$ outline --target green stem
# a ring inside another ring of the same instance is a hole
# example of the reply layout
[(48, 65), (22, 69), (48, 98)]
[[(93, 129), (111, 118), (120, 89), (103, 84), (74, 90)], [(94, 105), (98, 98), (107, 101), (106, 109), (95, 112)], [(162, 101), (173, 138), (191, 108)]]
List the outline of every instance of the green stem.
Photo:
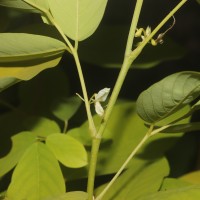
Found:
[(135, 37), (135, 34), (139, 18), (139, 17), (143, 3), (143, 0), (137, 0), (135, 7), (134, 13), (133, 15), (131, 24), (128, 37), (127, 42), (125, 53), (125, 57), (128, 57), (132, 51), (133, 42)]
[(76, 50), (73, 50), (72, 52), (74, 57), (78, 72), (81, 85), (82, 88), (83, 96), (85, 104), (87, 115), (89, 123), (89, 130), (92, 137), (93, 138), (95, 137), (97, 133), (95, 125), (93, 119), (90, 108), (90, 103), (88, 97), (86, 88), (84, 79), (82, 69), (78, 55)]
[(95, 179), (95, 172), (97, 160), (99, 148), (101, 141), (101, 139), (97, 138), (93, 138), (92, 142), (92, 146), (90, 162), (89, 168), (88, 181), (87, 186), (88, 200), (93, 200), (94, 183)]
[(126, 167), (130, 161), (131, 161), (133, 157), (138, 151), (141, 147), (149, 138), (150, 136), (151, 138), (151, 131), (153, 130), (153, 126), (152, 124), (148, 131), (144, 137), (140, 142), (134, 149), (128, 157), (121, 167), (112, 179), (100, 194), (100, 195), (95, 198), (95, 200), (101, 200), (105, 194), (117, 179)]
[(132, 48), (133, 40), (137, 24), (141, 10), (143, 0), (137, 0), (135, 8), (129, 33), (126, 49), (125, 56), (121, 72), (120, 73), (117, 81), (113, 91), (105, 114), (103, 119), (103, 123), (102, 123), (97, 135), (96, 134), (96, 139), (92, 139), (95, 141), (97, 140), (99, 142), (93, 142), (92, 145), (91, 159), (89, 168), (88, 183), (87, 191), (89, 196), (88, 195), (88, 200), (92, 200), (93, 198), (94, 183), (95, 177), (96, 165), (99, 148), (100, 143), (101, 141), (101, 137), (107, 123), (107, 121), (111, 113), (113, 106), (115, 103), (117, 98), (123, 82), (129, 68), (131, 64), (129, 61), (128, 56), (126, 56), (126, 54), (129, 54), (132, 50)]
[(140, 49), (141, 52), (142, 50), (147, 44), (154, 36), (163, 26), (164, 25), (165, 25), (168, 20), (182, 7), (188, 0), (181, 0), (173, 10), (164, 18), (152, 32), (137, 48), (133, 51), (132, 52), (130, 56), (131, 58), (132, 56), (134, 60), (135, 56), (135, 54), (134, 56), (136, 50)]
[(29, 5), (43, 13), (47, 18), (52, 25), (54, 25), (65, 41), (68, 46), (68, 48), (66, 45), (66, 50), (70, 53), (72, 52), (70, 51), (74, 48), (73, 47), (68, 39), (65, 35), (61, 28), (59, 26), (55, 21), (51, 14), (50, 15), (49, 11), (44, 8), (43, 8), (32, 2), (29, 2), (29, 0), (21, 0), (23, 1)]
[(80, 81), (84, 99), (87, 115), (89, 123), (89, 128), (91, 136), (94, 137), (96, 134), (96, 130), (92, 116), (90, 108), (90, 105), (87, 93), (86, 87), (82, 70), (79, 58), (77, 52), (78, 45), (78, 41), (75, 41), (75, 49), (72, 45), (60, 27), (56, 22), (52, 16), (49, 12), (49, 11), (37, 5), (32, 2), (30, 2), (27, 0), (22, 0), (26, 3), (42, 12), (48, 19), (56, 28), (68, 46), (68, 48), (66, 45), (66, 50), (67, 50), (71, 53), (72, 53), (75, 60)]
[[(129, 54), (131, 47), (132, 49), (133, 42), (133, 38), (128, 38), (126, 49), (126, 51), (124, 61), (119, 75), (114, 88), (108, 104), (108, 106), (106, 110), (105, 115), (97, 135), (98, 138), (101, 138), (106, 127), (107, 123), (109, 119), (115, 103), (116, 101), (122, 86), (127, 73), (131, 65), (141, 52), (142, 50), (145, 46), (150, 40), (161, 28), (181, 7), (185, 2), (186, 4), (187, 0), (182, 0), (162, 21), (146, 39), (142, 44)], [(97, 199), (95, 200), (100, 200), (102, 197), (117, 178), (121, 173), (123, 168), (127, 165), (128, 160), (134, 156), (137, 151), (142, 145), (150, 136), (149, 133), (141, 142), (132, 153), (127, 160), (120, 169), (119, 171), (113, 179), (108, 185), (101, 196), (97, 197)], [(135, 10), (132, 22), (131, 28), (134, 28), (134, 33), (131, 29), (128, 36), (130, 37), (134, 37), (135, 30), (141, 9), (142, 3), (143, 2), (138, 0), (136, 4), (136, 6), (137, 10)], [(141, 4), (138, 7), (137, 4)], [(157, 132), (153, 133), (156, 134)]]
[[(132, 21), (128, 37), (126, 47), (124, 60), (117, 80), (108, 104), (102, 123), (98, 132), (98, 133), (97, 137), (101, 138), (107, 124), (107, 123), (117, 99), (122, 86), (128, 71), (134, 59), (133, 56), (130, 60), (130, 54), (132, 51), (132, 47), (135, 33), (141, 10), (143, 2), (143, 0), (137, 0), (135, 7), (134, 14), (133, 13)], [(135, 60), (140, 53), (141, 51), (140, 48), (138, 52), (134, 54), (135, 58)]]

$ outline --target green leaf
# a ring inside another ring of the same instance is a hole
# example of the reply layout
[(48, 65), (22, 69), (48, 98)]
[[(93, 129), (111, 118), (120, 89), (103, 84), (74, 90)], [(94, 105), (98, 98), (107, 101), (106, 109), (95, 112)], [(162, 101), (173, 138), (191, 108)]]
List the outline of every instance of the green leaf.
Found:
[(68, 98), (56, 99), (54, 103), (53, 101), (52, 107), (51, 109), (54, 115), (58, 118), (64, 121), (66, 121), (68, 120), (76, 113), (82, 102), (80, 98), (76, 96), (75, 96)]
[(54, 154), (57, 159), (63, 164), (68, 167), (75, 168), (83, 167), (83, 166), (87, 165), (87, 154), (85, 149), (83, 145), (78, 141), (72, 137), (64, 134), (52, 134), (47, 137), (46, 143), (47, 145), (51, 150)]
[(149, 195), (139, 198), (138, 200), (172, 200), (190, 200), (199, 200), (200, 194), (200, 185), (194, 185), (196, 186), (192, 186), (182, 187), (178, 189), (170, 190), (166, 191), (162, 191)]
[(44, 200), (87, 200), (88, 196), (88, 194), (84, 192), (80, 191), (72, 191), (74, 192), (69, 192), (65, 194), (58, 197), (57, 197), (46, 199)]
[(32, 133), (28, 132), (21, 132), (11, 137), (12, 143), (12, 147), (10, 151), (5, 157), (1, 158), (0, 159), (0, 177), (1, 177), (11, 170), (17, 163), (20, 159), (28, 147), (35, 142), (36, 138)]
[[(124, 162), (124, 159), (128, 157), (132, 151), (136, 146), (141, 141), (148, 129), (144, 126), (144, 122), (140, 119), (136, 112), (136, 107), (135, 102), (123, 101), (118, 101), (113, 111), (110, 119), (107, 126), (106, 131), (103, 136), (105, 141), (101, 145), (98, 157), (98, 161), (97, 166), (96, 175), (99, 176), (116, 173)], [(182, 135), (182, 133), (177, 134), (158, 134), (150, 138), (139, 151), (136, 156), (143, 159), (148, 160), (156, 159), (163, 156), (166, 151), (170, 149), (177, 141)], [(88, 124), (84, 123), (78, 130), (78, 128), (70, 130), (68, 133), (86, 145), (90, 145), (89, 141)], [(66, 168), (63, 171), (65, 175), (68, 179), (79, 179), (87, 176), (88, 169), (84, 168), (73, 170)], [(99, 127), (98, 120), (94, 116), (95, 122), (95, 126)], [(189, 119), (184, 119), (181, 123), (187, 123)], [(184, 112), (188, 112), (188, 107), (184, 108)], [(135, 162), (135, 158), (133, 158), (133, 162)], [(99, 121), (101, 120), (98, 116)]]
[(172, 178), (165, 178), (160, 189), (160, 190), (164, 191), (172, 189), (178, 189), (182, 187), (189, 186), (191, 186), (191, 184), (180, 179)]
[(19, 33), (2, 33), (0, 36), (0, 41), (1, 45), (0, 50), (0, 91), (1, 91), (14, 84), (22, 80), (28, 80), (32, 78), (45, 69), (55, 67), (59, 62), (65, 49), (65, 44), (58, 40), (48, 37), (36, 35)]
[(14, 8), (29, 10), (32, 11), (30, 10), (35, 10), (30, 6), (26, 4), (26, 3), (21, 0), (0, 0), (0, 5), (3, 6)]
[(137, 111), (140, 117), (145, 121), (149, 123), (154, 123), (159, 121), (173, 114), (179, 109), (183, 107), (191, 102), (199, 96), (200, 86), (200, 75), (198, 72), (194, 72), (184, 71), (186, 72), (181, 72), (173, 74), (169, 76), (154, 84), (146, 90), (142, 92), (138, 98), (137, 103)]
[(13, 173), (11, 182), (8, 189), (7, 194), (8, 199), (20, 200), (24, 199), (33, 200), (39, 200), (51, 197), (60, 195), (65, 193), (65, 183), (59, 165), (57, 161), (51, 152), (43, 143), (37, 142), (29, 147), (19, 162)]
[(66, 35), (72, 39), (78, 41), (84, 40), (94, 33), (94, 32), (98, 26), (103, 16), (107, 2), (107, 0), (95, 0), (97, 1), (90, 0), (86, 0), (82, 1), (78, 0), (61, 0), (57, 1), (53, 0), (49, 0), (50, 9), (52, 14), (54, 18), (58, 23)]
[(0, 58), (1, 58), (0, 62), (0, 66), (3, 67), (5, 63), (17, 62), (19, 61), (32, 60), (40, 58), (46, 58), (57, 57), (61, 56), (66, 49), (66, 45), (62, 42), (53, 38), (45, 36), (22, 33), (1, 33), (0, 36), (1, 49), (0, 54)]
[[(103, 199), (106, 200), (114, 199), (116, 200), (120, 200), (124, 199), (129, 200), (134, 200), (138, 199), (142, 195), (150, 193), (155, 192), (159, 189), (164, 177), (169, 174), (169, 167), (167, 162), (166, 159), (162, 158), (161, 159), (155, 160), (152, 162), (150, 162), (142, 160), (133, 162), (132, 166), (119, 177), (105, 195)], [(97, 189), (97, 193), (101, 193), (99, 192), (104, 188), (100, 187), (102, 188)]]
[[(128, 25), (113, 25), (107, 26), (109, 25), (103, 25), (99, 27), (94, 35), (88, 40), (82, 42), (79, 46), (79, 54), (81, 59), (86, 62), (105, 67), (114, 68), (121, 68), (122, 65), (125, 48), (129, 27)], [(159, 64), (164, 61), (168, 60), (177, 59), (181, 58), (185, 53), (182, 47), (177, 44), (173, 41), (167, 38), (165, 42), (161, 45), (154, 47), (150, 45), (147, 45), (142, 52), (142, 53), (134, 62), (132, 67), (142, 69), (153, 67)]]
[(9, 27), (10, 23), (11, 20), (9, 15), (7, 9), (3, 8), (5, 7), (0, 7), (0, 33), (5, 32), (6, 32), (7, 28)]
[(184, 175), (179, 178), (181, 181), (185, 181), (192, 184), (200, 184), (200, 170), (196, 171), (194, 171)]
[[(23, 1), (21, 0), (0, 0), (0, 5), (3, 6), (14, 8), (28, 10), (26, 11), (36, 12), (36, 10), (32, 7)], [(29, 2), (32, 2), (37, 5), (43, 8), (49, 9), (48, 2), (47, 0), (29, 0)]]
[[(67, 132), (67, 134), (73, 137), (79, 141), (86, 146), (91, 146), (92, 144), (91, 136), (88, 129), (89, 125), (88, 121), (85, 121), (80, 127), (71, 129)], [(112, 139), (109, 136), (109, 130), (106, 129), (104, 135), (103, 135), (101, 140), (101, 144), (105, 144), (106, 142), (110, 143)], [(95, 125), (98, 128), (100, 124), (101, 119), (98, 115), (94, 115), (93, 118)]]
[(42, 137), (46, 137), (51, 134), (55, 133), (59, 133), (60, 131), (60, 129), (57, 123), (54, 121), (47, 118), (41, 117), (31, 117), (24, 120), (23, 125), (24, 123), (23, 127), (24, 127), (28, 130), (32, 132), (33, 132), (34, 135)]

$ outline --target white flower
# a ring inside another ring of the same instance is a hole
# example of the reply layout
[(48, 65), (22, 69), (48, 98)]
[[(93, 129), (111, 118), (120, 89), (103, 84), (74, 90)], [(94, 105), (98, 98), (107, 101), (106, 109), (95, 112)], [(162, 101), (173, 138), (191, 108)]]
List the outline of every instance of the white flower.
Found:
[(110, 88), (105, 88), (99, 91), (99, 92), (94, 94), (94, 99), (95, 109), (96, 113), (100, 116), (103, 116), (104, 112), (104, 111), (103, 107), (102, 107), (100, 102), (104, 102), (107, 98), (108, 95), (110, 91)]

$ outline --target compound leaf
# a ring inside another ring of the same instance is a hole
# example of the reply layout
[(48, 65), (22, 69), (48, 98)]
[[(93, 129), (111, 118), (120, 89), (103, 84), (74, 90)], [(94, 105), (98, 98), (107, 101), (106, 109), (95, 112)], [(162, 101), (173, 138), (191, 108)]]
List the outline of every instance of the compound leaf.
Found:
[(51, 197), (60, 195), (65, 193), (65, 183), (58, 163), (56, 159), (48, 148), (44, 144), (39, 142), (36, 142), (30, 146), (24, 154), (20, 160), (12, 176), (11, 184), (9, 186), (7, 193), (8, 199), (20, 200), (24, 199), (33, 200), (39, 200)]
[(0, 50), (0, 91), (22, 80), (28, 80), (32, 78), (40, 72), (45, 69), (55, 67), (59, 62), (66, 47), (64, 43), (56, 39), (49, 37), (39, 35), (20, 33), (2, 33), (0, 36), (0, 41), (1, 45)]
[(75, 168), (83, 167), (83, 166), (87, 165), (87, 154), (85, 149), (83, 145), (77, 140), (72, 137), (65, 134), (52, 134), (48, 136), (46, 142), (47, 145), (51, 150), (54, 154), (57, 159), (63, 164), (68, 167)]
[(83, 40), (92, 35), (98, 26), (103, 16), (107, 2), (108, 0), (75, 0), (61, 0), (57, 1), (53, 0), (49, 0), (50, 9), (52, 13), (53, 16), (67, 36), (74, 40), (79, 41)]
[[(36, 10), (32, 7), (23, 1), (21, 0), (0, 0), (0, 5), (2, 6), (14, 8), (21, 9), (33, 12), (36, 12)], [(47, 0), (29, 0), (29, 2), (31, 2), (43, 8), (49, 9), (48, 2)]]
[(84, 192), (80, 191), (75, 191), (71, 192), (68, 192), (65, 194), (55, 198), (56, 197), (52, 198), (46, 199), (49, 200), (87, 200), (88, 196), (88, 194)]
[(35, 141), (36, 137), (30, 132), (22, 132), (20, 133), (15, 135), (11, 137), (12, 143), (12, 147), (10, 151), (5, 157), (1, 158), (0, 159), (0, 177), (7, 173), (8, 172), (15, 166), (22, 156), (28, 147)]
[(200, 196), (200, 185), (193, 185), (195, 186), (190, 186), (182, 187), (178, 189), (174, 189), (165, 191), (162, 191), (149, 195), (139, 198), (138, 200), (171, 200), (176, 200), (183, 199), (188, 200), (186, 199), (198, 200)]

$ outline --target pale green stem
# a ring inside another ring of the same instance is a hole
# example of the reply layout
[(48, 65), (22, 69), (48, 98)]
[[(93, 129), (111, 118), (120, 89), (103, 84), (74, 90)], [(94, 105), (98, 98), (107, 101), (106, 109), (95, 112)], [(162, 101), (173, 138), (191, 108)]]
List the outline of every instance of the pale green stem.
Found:
[(27, 0), (22, 0), (25, 2), (45, 14), (49, 21), (54, 25), (65, 41), (68, 46), (66, 48), (69, 52), (73, 54), (77, 68), (80, 81), (83, 94), (87, 115), (89, 123), (89, 128), (91, 136), (94, 137), (96, 134), (96, 130), (92, 116), (90, 108), (90, 104), (89, 102), (86, 88), (83, 74), (79, 59), (77, 52), (77, 50), (76, 50), (78, 47), (77, 41), (75, 41), (75, 50), (74, 48), (64, 33), (60, 27), (56, 22), (52, 16), (49, 12), (49, 11)]
[[(127, 56), (127, 52), (129, 52), (130, 46), (132, 49), (132, 41), (134, 40), (128, 39), (126, 50), (125, 57), (125, 58), (118, 78), (113, 91), (106, 110), (105, 115), (97, 135), (98, 138), (101, 138), (103, 133), (105, 129), (110, 116), (122, 86), (127, 73), (132, 63), (138, 56), (144, 47), (150, 40), (161, 28), (178, 10), (182, 5), (188, 1), (186, 0), (182, 0), (161, 22), (144, 42), (131, 53), (130, 56)], [(103, 193), (103, 195), (96, 198), (98, 199), (95, 200), (100, 200), (119, 175), (124, 167), (124, 163), (122, 167), (114, 178), (108, 185)], [(149, 133), (147, 137), (146, 135), (145, 137), (138, 146), (139, 146), (139, 148), (133, 151), (131, 155), (130, 155), (128, 159), (133, 157), (137, 151), (141, 146), (150, 136)], [(157, 131), (153, 132), (153, 134), (159, 133), (158, 132), (158, 129)], [(138, 16), (139, 18), (139, 15), (140, 11), (139, 11)], [(162, 129), (159, 130), (160, 132)], [(134, 32), (133, 35), (134, 37)], [(126, 166), (126, 161), (125, 164)]]
[(177, 5), (165, 18), (164, 18), (152, 32), (137, 48), (132, 52), (130, 57), (132, 58), (132, 56), (134, 60), (135, 58), (135, 50), (140, 49), (142, 50), (147, 44), (154, 36), (162, 27), (164, 25), (165, 25), (168, 20), (182, 7), (188, 0), (183, 0), (178, 4)]
[[(121, 70), (120, 71), (120, 72), (111, 96), (101, 125), (99, 130), (98, 133), (97, 137), (101, 137), (104, 131), (107, 124), (107, 122), (110, 116), (113, 109), (113, 107), (117, 99), (122, 86), (128, 71), (134, 59), (130, 59), (130, 53), (132, 52), (132, 48), (137, 25), (139, 18), (143, 2), (143, 0), (137, 0), (135, 7), (134, 13), (132, 18), (132, 22), (131, 24), (129, 33), (126, 46), (125, 55)], [(135, 60), (140, 53), (142, 51), (140, 50), (136, 53), (134, 54), (135, 58)]]
[(93, 138), (92, 143), (91, 157), (90, 159), (89, 172), (87, 186), (88, 200), (93, 200), (94, 183), (95, 181), (95, 172), (97, 161), (97, 155), (99, 150), (100, 142), (101, 144), (101, 139), (97, 138)]
[(62, 30), (59, 26), (55, 21), (51, 14), (50, 15), (49, 11), (39, 6), (34, 3), (29, 1), (30, 0), (21, 0), (23, 1), (29, 5), (43, 13), (51, 23), (53, 25), (54, 25), (65, 41), (68, 46), (68, 48), (66, 45), (66, 50), (71, 53), (71, 51), (73, 48), (73, 47), (68, 39), (65, 35)]
[(139, 18), (139, 17), (141, 10), (143, 2), (143, 0), (137, 0), (135, 7), (134, 14), (132, 18), (131, 26), (130, 28), (128, 37), (127, 42), (125, 54), (125, 57), (128, 57), (132, 51), (133, 42), (135, 37), (135, 34)]
[[(93, 198), (94, 183), (95, 177), (96, 165), (99, 148), (99, 144), (100, 146), (102, 132), (103, 132), (107, 123), (107, 119), (108, 119), (111, 113), (112, 109), (120, 90), (125, 77), (129, 68), (130, 67), (126, 67), (131, 65), (131, 64), (128, 58), (127, 53), (132, 51), (132, 45), (135, 32), (137, 24), (141, 10), (143, 0), (137, 0), (130, 29), (126, 48), (125, 57), (121, 72), (120, 73), (114, 89), (111, 96), (110, 100), (103, 119), (103, 122), (100, 129), (98, 133), (93, 140), (93, 141), (91, 157), (90, 165), (89, 169), (88, 182), (87, 193), (88, 191), (88, 200), (92, 200)], [(93, 146), (93, 145), (97, 145), (95, 146)]]
[(112, 179), (104, 189), (99, 195), (99, 196), (96, 197), (95, 200), (101, 200), (105, 194), (117, 179), (123, 171), (127, 166), (130, 161), (131, 161), (133, 157), (138, 151), (142, 146), (148, 139), (150, 136), (151, 138), (151, 132), (153, 128), (153, 126), (152, 124), (148, 131), (144, 137), (140, 142), (134, 149), (128, 157), (121, 167)]
[[(131, 65), (135, 59), (136, 59), (143, 49), (151, 39), (162, 27), (175, 13), (176, 12), (187, 2), (187, 0), (183, 0), (166, 16), (152, 32), (134, 51), (133, 50), (129, 57), (125, 56), (125, 57), (120, 73), (117, 80), (111, 96), (106, 110), (104, 118), (97, 135), (99, 138), (103, 136), (102, 135), (104, 131), (107, 124), (107, 122), (110, 116), (122, 86), (125, 79), (127, 73)], [(129, 48), (132, 47), (132, 43), (131, 45), (127, 43), (127, 47)], [(128, 38), (128, 42), (133, 40), (129, 40)], [(133, 20), (134, 18), (136, 16), (133, 16)], [(128, 50), (125, 51), (128, 52)]]
[(78, 72), (80, 81), (81, 83), (82, 90), (85, 104), (87, 115), (89, 123), (89, 130), (92, 137), (93, 138), (95, 137), (97, 133), (95, 125), (93, 119), (90, 108), (90, 103), (88, 97), (86, 88), (84, 79), (81, 66), (80, 63), (80, 62), (76, 49), (75, 51), (73, 50), (72, 52), (74, 57)]

